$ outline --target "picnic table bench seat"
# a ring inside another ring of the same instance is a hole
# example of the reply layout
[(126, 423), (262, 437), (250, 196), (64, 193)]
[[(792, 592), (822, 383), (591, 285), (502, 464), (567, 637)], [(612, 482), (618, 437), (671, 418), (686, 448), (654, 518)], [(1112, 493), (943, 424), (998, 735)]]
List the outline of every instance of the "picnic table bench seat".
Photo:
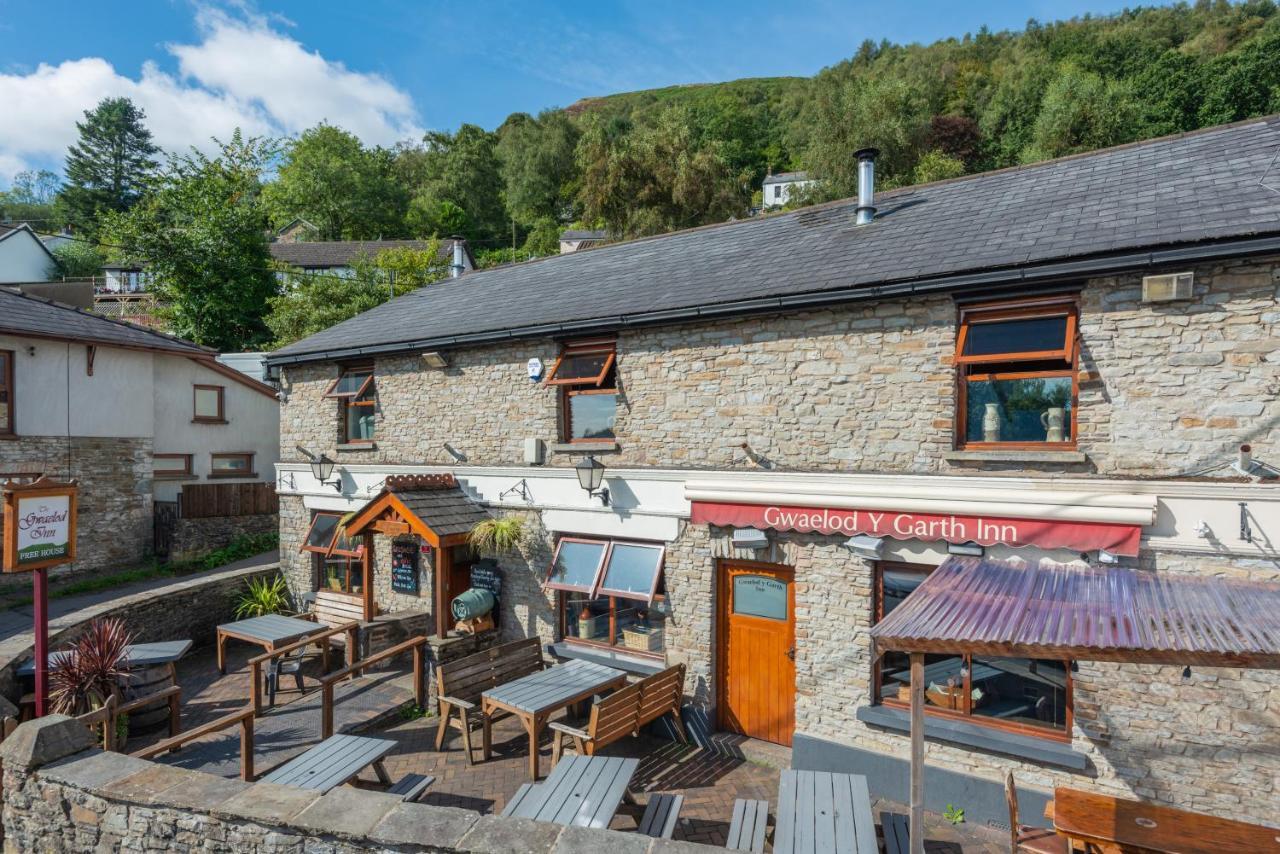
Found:
[(909, 837), (909, 820), (905, 814), (897, 813), (881, 812), (881, 823), (884, 842), (885, 854), (910, 854)]
[(655, 838), (671, 839), (678, 821), (684, 798), (679, 794), (654, 794), (649, 797), (637, 831), (641, 834)]
[(688, 742), (680, 715), (685, 669), (683, 664), (675, 665), (632, 684), (594, 702), (587, 719), (568, 719), (550, 723), (549, 728), (553, 730), (553, 765), (559, 761), (566, 740), (570, 740), (581, 755), (593, 755), (600, 749), (624, 737), (638, 734), (640, 727), (669, 713), (681, 740)]
[(415, 802), (435, 780), (434, 776), (413, 773), (409, 773), (400, 778), (397, 782), (387, 789), (387, 793), (400, 796), (403, 802)]
[(769, 804), (767, 800), (741, 799), (735, 801), (731, 822), (726, 844), (727, 849), (753, 852), (763, 854), (769, 813)]
[[(437, 687), (440, 720), (435, 741), (436, 751), (442, 750), (448, 727), (460, 729), (468, 764), (474, 764), (471, 731), (484, 725), (478, 717), (470, 714), (479, 710), (483, 692), (541, 670), (544, 666), (540, 638), (534, 637), (500, 645), (478, 653), (440, 664), (436, 669)], [(509, 716), (507, 712), (499, 711), (490, 716), (494, 720)]]

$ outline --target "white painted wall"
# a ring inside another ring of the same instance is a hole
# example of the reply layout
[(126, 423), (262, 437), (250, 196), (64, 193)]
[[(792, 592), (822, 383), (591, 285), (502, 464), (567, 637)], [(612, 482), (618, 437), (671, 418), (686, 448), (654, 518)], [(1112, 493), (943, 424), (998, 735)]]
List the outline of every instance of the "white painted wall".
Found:
[(812, 184), (813, 180), (795, 181), (763, 185), (762, 189), (763, 203), (764, 207), (771, 207), (784, 205), (789, 202), (793, 193)]
[[(209, 482), (212, 453), (253, 453), (256, 477), (240, 479), (216, 478), (214, 482), (272, 481), (279, 456), (279, 401), (234, 379), (181, 356), (158, 355), (155, 360), (155, 422), (154, 449), (156, 453), (187, 453), (193, 455), (193, 479), (188, 481), (160, 480), (155, 481), (155, 495), (158, 500), (175, 500), (184, 482)], [(224, 387), (224, 410), (226, 423), (216, 424), (193, 422), (195, 384)]]
[(27, 230), (23, 229), (8, 234), (0, 243), (0, 283), (46, 281), (49, 277), (50, 268), (53, 262), (37, 236)]

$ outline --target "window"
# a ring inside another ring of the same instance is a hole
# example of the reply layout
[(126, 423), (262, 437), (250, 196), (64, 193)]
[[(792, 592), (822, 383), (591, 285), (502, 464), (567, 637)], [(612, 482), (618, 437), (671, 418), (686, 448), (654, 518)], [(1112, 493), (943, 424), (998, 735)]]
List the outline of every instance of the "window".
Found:
[(783, 189), (781, 185), (775, 185), (774, 190), (774, 199), (777, 201), (781, 201), (783, 197)]
[(223, 423), (225, 419), (224, 397), (225, 393), (224, 387), (211, 385), (194, 385), (194, 408), (193, 421), (200, 422)]
[(317, 588), (356, 594), (361, 593), (363, 584), (363, 546), (353, 542), (347, 537), (342, 525), (342, 516), (336, 513), (316, 512), (313, 517), (311, 526), (300, 550), (312, 553)]
[(1055, 299), (961, 309), (956, 355), (958, 386), (957, 444), (963, 447), (1028, 446), (1075, 447), (1077, 309), (1074, 301)]
[[(926, 713), (961, 717), (976, 723), (1037, 735), (1069, 740), (1071, 728), (1071, 685), (1068, 661), (938, 654), (925, 655)], [(877, 622), (885, 617), (923, 581), (934, 567), (881, 562), (877, 568), (875, 614)], [(908, 706), (910, 681), (909, 655), (898, 652), (886, 652), (875, 673), (876, 699), (887, 705)]]
[(325, 397), (338, 400), (340, 440), (343, 444), (368, 444), (373, 442), (374, 436), (375, 394), (372, 366), (346, 367), (326, 392)]
[(561, 637), (568, 641), (622, 648), (639, 653), (661, 653), (664, 646), (665, 605), (666, 597), (662, 574), (664, 547), (654, 544), (584, 539), (565, 537), (560, 540), (545, 584), (545, 588), (558, 590)]
[(193, 454), (153, 454), (153, 471), (155, 479), (166, 479), (188, 477), (193, 474)]
[(0, 436), (15, 436), (14, 401), (14, 351), (0, 350)]
[(616, 349), (613, 341), (599, 340), (566, 345), (545, 381), (548, 385), (559, 386), (561, 391), (562, 428), (564, 440), (570, 442), (588, 442), (614, 439), (617, 398), (616, 377)]
[(211, 478), (237, 478), (256, 477), (253, 467), (254, 454), (250, 453), (213, 453), (211, 457)]

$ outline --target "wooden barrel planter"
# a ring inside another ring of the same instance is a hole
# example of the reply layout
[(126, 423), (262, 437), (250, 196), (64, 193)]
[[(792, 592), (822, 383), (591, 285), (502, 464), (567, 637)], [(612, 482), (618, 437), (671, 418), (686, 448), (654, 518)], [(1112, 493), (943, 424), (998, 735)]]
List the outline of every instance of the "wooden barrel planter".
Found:
[[(125, 681), (124, 694), (125, 701), (149, 695), (174, 685), (173, 672), (169, 663), (142, 667), (130, 671), (129, 676)], [(167, 702), (158, 702), (155, 706), (139, 710), (129, 715), (129, 731), (131, 735), (147, 733), (167, 726), (169, 718), (169, 708)]]

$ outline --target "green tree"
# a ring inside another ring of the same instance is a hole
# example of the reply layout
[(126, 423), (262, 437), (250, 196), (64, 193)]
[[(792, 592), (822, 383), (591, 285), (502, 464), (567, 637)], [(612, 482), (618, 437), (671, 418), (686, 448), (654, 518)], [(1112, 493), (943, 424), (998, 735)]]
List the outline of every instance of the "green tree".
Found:
[(1063, 68), (1046, 90), (1041, 108), (1032, 129), (1031, 142), (1022, 155), (1023, 162), (1031, 162), (1123, 143), (1132, 140), (1139, 117), (1139, 111), (1128, 86), (1119, 82), (1109, 82), (1094, 73), (1069, 66)]
[(965, 174), (965, 165), (961, 159), (944, 153), (938, 150), (932, 150), (925, 153), (916, 164), (913, 170), (910, 183), (918, 184), (958, 177)]
[(502, 199), (503, 183), (496, 151), (496, 135), (475, 125), (463, 124), (456, 133), (430, 132), (424, 138), (422, 145), (399, 149), (396, 154), (398, 172), (408, 183), (412, 195), (406, 219), (411, 232), (421, 236), (461, 234), (474, 242), (508, 236), (510, 224)]
[(408, 201), (407, 193), (394, 174), (392, 152), (379, 148), (366, 148), (353, 134), (329, 124), (319, 124), (286, 145), (276, 180), (266, 187), (264, 198), (274, 224), (278, 227), (300, 217), (316, 226), (319, 240), (367, 239), (400, 237), (405, 234), (404, 217)]
[(507, 207), (511, 216), (528, 227), (545, 218), (564, 223), (572, 221), (576, 215), (573, 196), (576, 189), (577, 169), (575, 151), (580, 132), (575, 124), (563, 112), (547, 111), (535, 119), (525, 114), (515, 114), (507, 119), (497, 133), (496, 154), (499, 162)]
[(392, 298), (448, 276), (448, 261), (440, 256), (438, 243), (434, 242), (424, 250), (400, 248), (382, 251), (372, 258), (364, 256), (355, 259), (351, 276), (304, 273), (281, 267), (282, 291), (269, 300), (270, 309), (266, 322), (274, 336), (274, 347), (280, 347), (316, 333), (370, 309)]
[(261, 138), (244, 138), (238, 130), (212, 157), (194, 151), (188, 156), (172, 157), (145, 200), (125, 213), (111, 212), (104, 219), (104, 231), (114, 252), (145, 261), (172, 332), (201, 344), (223, 350), (253, 349), (269, 342), (269, 332), (263, 321), (268, 299), (277, 292), (276, 276), (270, 267), (266, 236), (268, 221), (261, 198), (263, 174), (279, 152), (275, 143)]
[(51, 253), (57, 260), (50, 272), (51, 278), (87, 278), (98, 276), (101, 272), (104, 261), (103, 253), (96, 245), (88, 241), (76, 239), (67, 242), (52, 248)]
[(24, 170), (15, 174), (8, 191), (0, 192), (0, 220), (30, 223), (37, 231), (52, 232), (64, 225), (64, 218), (55, 203), (61, 183), (57, 175), (47, 170)]
[(156, 156), (158, 149), (152, 142), (150, 132), (144, 125), (145, 113), (127, 98), (105, 98), (92, 111), (86, 111), (84, 121), (76, 123), (80, 139), (70, 147), (65, 164), (66, 183), (60, 199), (68, 220), (79, 230), (92, 234), (97, 231), (97, 221), (102, 212), (125, 212), (141, 199), (157, 167)]

